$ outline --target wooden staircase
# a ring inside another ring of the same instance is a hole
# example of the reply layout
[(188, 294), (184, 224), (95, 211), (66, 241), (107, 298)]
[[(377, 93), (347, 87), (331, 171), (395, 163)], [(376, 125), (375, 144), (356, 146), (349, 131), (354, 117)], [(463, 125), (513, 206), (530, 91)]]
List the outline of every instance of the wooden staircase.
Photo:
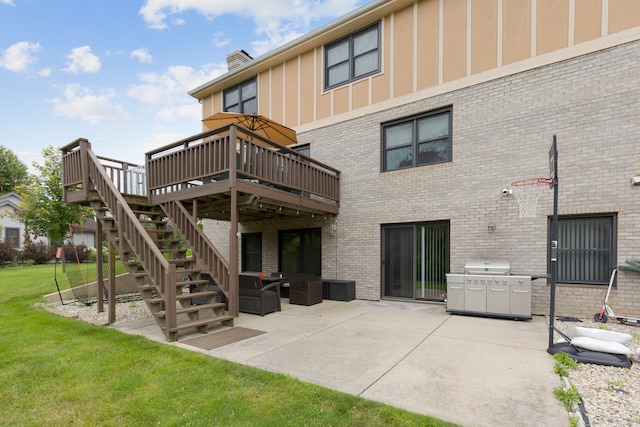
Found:
[(96, 217), (101, 223), (109, 241), (118, 249), (120, 259), (130, 276), (134, 278), (143, 298), (161, 329), (165, 332), (168, 341), (176, 341), (180, 331), (196, 328), (200, 332), (206, 333), (210, 324), (219, 323), (232, 326), (234, 317), (226, 313), (226, 303), (217, 302), (219, 292), (208, 289), (209, 281), (201, 278), (202, 271), (196, 267), (196, 259), (192, 256), (187, 258), (187, 250), (183, 248), (181, 239), (174, 238), (175, 233), (168, 219), (159, 207), (139, 205), (132, 206), (132, 211), (170, 265), (175, 268), (175, 313), (176, 319), (175, 326), (169, 326), (167, 305), (172, 303), (164, 298), (145, 270), (143, 263), (136, 255), (132, 247), (122, 235), (114, 218), (96, 192), (89, 203), (96, 213)]
[[(198, 252), (213, 255), (206, 263), (199, 262), (195, 255), (188, 257), (180, 239), (176, 238), (177, 230), (161, 207), (150, 204), (145, 197), (123, 197), (99, 160), (89, 148), (85, 147), (86, 159), (82, 159), (84, 175), (79, 198), (76, 202), (90, 204), (108, 239), (118, 251), (121, 261), (130, 275), (134, 278), (143, 298), (168, 341), (177, 341), (179, 332), (194, 328), (205, 333), (210, 324), (220, 323), (232, 326), (234, 317), (225, 308), (227, 304), (217, 301), (218, 292), (208, 289), (209, 281), (201, 278), (202, 271), (196, 265), (215, 266), (206, 272), (218, 283), (228, 283), (228, 268), (217, 252), (212, 251), (210, 241), (200, 247)], [(195, 221), (178, 218), (183, 228), (195, 226), (198, 230), (188, 233), (192, 241), (198, 241), (201, 233)]]

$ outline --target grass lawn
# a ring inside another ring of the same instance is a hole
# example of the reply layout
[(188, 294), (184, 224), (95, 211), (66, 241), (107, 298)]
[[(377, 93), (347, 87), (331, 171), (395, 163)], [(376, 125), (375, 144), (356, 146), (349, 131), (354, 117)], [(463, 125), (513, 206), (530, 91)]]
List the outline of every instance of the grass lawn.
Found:
[[(67, 426), (71, 425), (138, 426), (154, 425), (203, 426), (455, 426), (449, 423), (303, 382), (285, 375), (267, 372), (151, 341), (141, 337), (55, 315), (36, 305), (44, 295), (56, 291), (54, 265), (0, 268), (0, 423), (4, 426)], [(65, 276), (58, 271), (58, 281), (62, 288), (68, 287)]]

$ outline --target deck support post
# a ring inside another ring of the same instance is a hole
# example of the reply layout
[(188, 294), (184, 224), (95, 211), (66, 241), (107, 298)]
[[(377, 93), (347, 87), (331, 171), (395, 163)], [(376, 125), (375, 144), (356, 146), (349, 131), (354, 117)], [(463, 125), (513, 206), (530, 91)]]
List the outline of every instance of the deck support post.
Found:
[(104, 282), (103, 265), (103, 257), (102, 236), (103, 230), (101, 221), (98, 219), (96, 222), (96, 255), (97, 263), (96, 261), (97, 275), (97, 311), (100, 313), (104, 312), (104, 294), (105, 286)]

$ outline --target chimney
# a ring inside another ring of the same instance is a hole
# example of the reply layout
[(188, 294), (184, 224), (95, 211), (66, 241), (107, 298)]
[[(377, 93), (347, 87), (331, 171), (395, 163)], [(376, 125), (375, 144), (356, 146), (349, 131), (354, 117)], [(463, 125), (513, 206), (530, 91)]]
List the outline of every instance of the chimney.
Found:
[(236, 68), (237, 68), (253, 59), (246, 51), (242, 50), (237, 50), (226, 56), (228, 67), (228, 72)]

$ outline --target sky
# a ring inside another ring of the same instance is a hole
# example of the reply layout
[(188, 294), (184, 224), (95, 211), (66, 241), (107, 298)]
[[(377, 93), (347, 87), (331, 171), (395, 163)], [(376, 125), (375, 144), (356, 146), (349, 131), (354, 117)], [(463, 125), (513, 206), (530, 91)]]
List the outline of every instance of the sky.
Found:
[(200, 104), (187, 92), (227, 72), (226, 55), (241, 48), (256, 58), (312, 30), (365, 4), (371, 0), (15, 0), (0, 0), (0, 144), (12, 151), (33, 171), (32, 162), (42, 163), (42, 149), (50, 145), (59, 148), (79, 138), (88, 138), (96, 155), (143, 165), (145, 152), (202, 131)]

